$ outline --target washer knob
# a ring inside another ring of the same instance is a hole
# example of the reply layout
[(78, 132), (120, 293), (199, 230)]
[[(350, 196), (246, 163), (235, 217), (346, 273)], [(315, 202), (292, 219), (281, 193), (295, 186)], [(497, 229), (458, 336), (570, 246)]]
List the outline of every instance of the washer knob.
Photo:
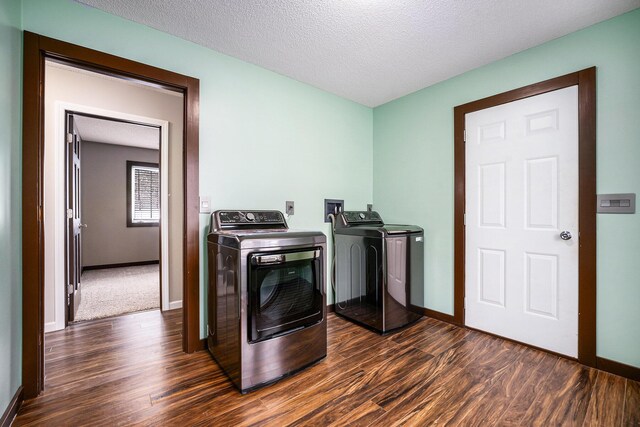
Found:
[(255, 216), (254, 215), (252, 212), (248, 212), (246, 215), (246, 219), (250, 221), (254, 221), (255, 220)]
[(361, 219), (365, 219), (366, 215), (365, 214), (361, 212), (362, 213), (359, 213), (360, 220)]

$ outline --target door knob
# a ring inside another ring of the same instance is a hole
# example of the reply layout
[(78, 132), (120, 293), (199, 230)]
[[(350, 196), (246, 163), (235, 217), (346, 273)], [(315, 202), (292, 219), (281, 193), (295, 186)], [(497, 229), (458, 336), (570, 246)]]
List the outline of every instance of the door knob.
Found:
[(570, 240), (572, 237), (571, 233), (568, 231), (562, 231), (560, 234), (560, 238), (563, 240)]

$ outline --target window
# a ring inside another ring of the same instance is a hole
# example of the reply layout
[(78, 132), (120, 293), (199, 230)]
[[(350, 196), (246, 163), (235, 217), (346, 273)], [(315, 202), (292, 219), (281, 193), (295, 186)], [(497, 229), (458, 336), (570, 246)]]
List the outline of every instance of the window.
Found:
[(157, 163), (147, 163), (132, 161), (127, 161), (127, 227), (150, 226), (158, 226), (160, 217), (160, 189), (159, 168)]

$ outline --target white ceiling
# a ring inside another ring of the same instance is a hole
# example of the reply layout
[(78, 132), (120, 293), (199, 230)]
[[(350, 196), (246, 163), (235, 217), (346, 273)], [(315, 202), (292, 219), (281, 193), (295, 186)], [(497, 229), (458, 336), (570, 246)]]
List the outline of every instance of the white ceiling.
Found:
[(371, 107), (376, 106), (438, 82), (639, 7), (640, 0), (205, 0), (75, 0), (130, 20), (135, 21), (271, 70)]
[(75, 115), (75, 122), (79, 133), (82, 140), (87, 141), (110, 144), (121, 145), (158, 150), (159, 146), (160, 132), (158, 128), (142, 125), (120, 122), (112, 120)]

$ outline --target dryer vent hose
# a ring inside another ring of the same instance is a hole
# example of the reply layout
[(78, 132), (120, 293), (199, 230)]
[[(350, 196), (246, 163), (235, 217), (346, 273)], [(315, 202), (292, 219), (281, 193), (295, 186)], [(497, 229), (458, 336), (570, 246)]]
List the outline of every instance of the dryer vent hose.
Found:
[(336, 298), (336, 284), (335, 286), (336, 278), (336, 258), (335, 235), (335, 226), (336, 218), (335, 214), (332, 213), (328, 215), (331, 222), (331, 236), (332, 250), (331, 273), (331, 284), (334, 296), (334, 301)]
[(334, 302), (337, 307), (344, 309), (347, 306), (343, 306), (337, 301), (336, 282), (336, 257), (337, 249), (335, 243), (335, 229), (337, 218), (337, 214), (341, 211), (337, 211), (339, 212), (329, 214), (328, 216), (331, 222), (331, 233), (332, 253), (331, 276), (331, 284), (333, 292), (334, 298)]

